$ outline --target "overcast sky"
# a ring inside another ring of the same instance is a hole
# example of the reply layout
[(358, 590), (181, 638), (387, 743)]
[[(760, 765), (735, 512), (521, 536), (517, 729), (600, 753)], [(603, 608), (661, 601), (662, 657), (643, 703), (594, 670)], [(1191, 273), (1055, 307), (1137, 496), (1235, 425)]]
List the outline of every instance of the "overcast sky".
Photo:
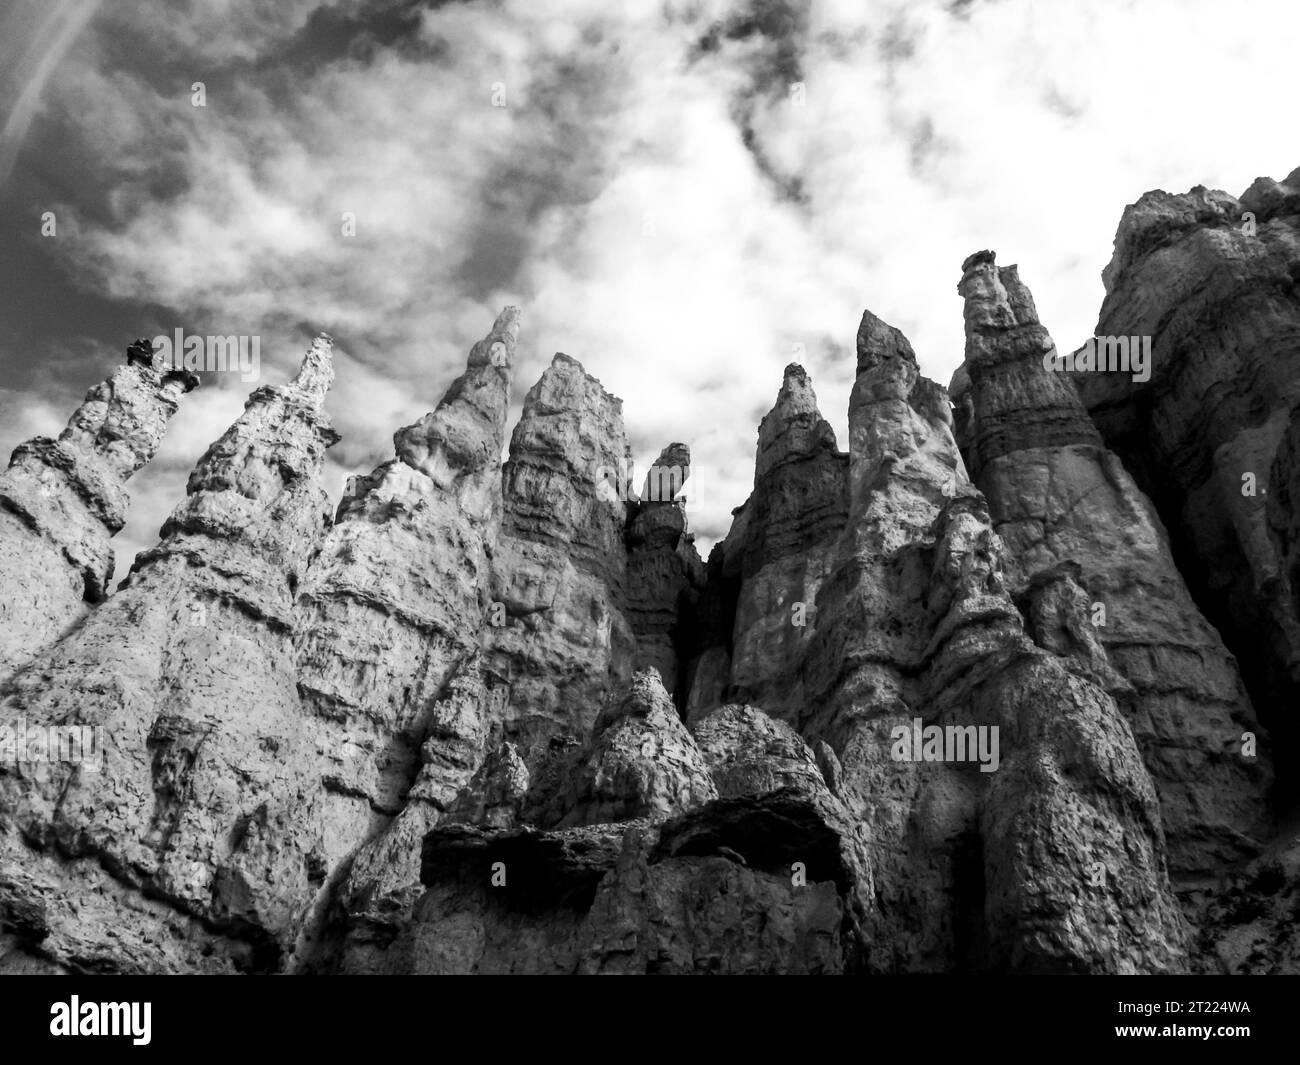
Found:
[[(260, 335), (263, 383), (281, 383), (319, 330), (335, 336), (338, 375), (328, 406), (344, 440), (330, 452), (327, 487), (338, 497), (345, 476), (392, 457), (392, 432), (431, 409), (504, 304), (523, 308), (514, 408), (558, 350), (575, 357), (624, 403), (625, 419), (641, 469), (671, 440), (690, 443), (699, 480), (688, 513), (705, 554), (751, 488), (757, 428), (792, 360), (805, 366), (844, 448), (855, 329), (864, 307), (906, 332), (927, 375), (946, 384), (963, 354), (960, 261), (985, 246), (1019, 267), (1062, 350), (1091, 335), (1102, 296), (1101, 275), (1123, 207), (1148, 189), (1206, 185), (1239, 195), (1257, 175), (1283, 176), (1297, 166), (1295, 1), (1140, 0), (895, 2), (742, 0), (421, 2), (406, 0), (4, 0), (0, 28), (0, 451), (34, 434), (56, 435), (86, 390), (111, 372), (134, 337), (174, 332)], [(226, 373), (188, 395), (157, 460), (131, 482), (132, 517), (117, 546), (119, 578), (182, 496), (189, 467), (239, 413), (250, 386)], [(56, 213), (57, 236), (40, 236), (44, 211)], [(192, 83), (204, 82), (206, 107), (192, 106)], [(356, 215), (356, 236), (341, 234), (343, 212)]]

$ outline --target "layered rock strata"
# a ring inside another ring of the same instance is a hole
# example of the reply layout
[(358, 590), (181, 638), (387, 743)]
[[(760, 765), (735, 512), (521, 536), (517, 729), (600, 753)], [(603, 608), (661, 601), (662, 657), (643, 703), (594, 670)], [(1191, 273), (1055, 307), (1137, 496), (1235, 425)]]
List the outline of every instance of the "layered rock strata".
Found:
[(1073, 382), (1106, 441), (1149, 495), (1172, 538), (1173, 553), (1199, 604), (1240, 662), (1244, 678), (1266, 727), (1273, 731), (1283, 801), (1294, 799), (1300, 731), (1289, 708), (1300, 694), (1300, 618), (1288, 539), (1289, 482), (1294, 478), (1294, 450), (1289, 446), (1300, 384), (1300, 170), (1279, 182), (1260, 177), (1240, 198), (1199, 186), (1184, 194), (1149, 192), (1125, 210), (1116, 234), (1114, 256), (1102, 275), (1106, 290), (1095, 333), (1103, 337), (1150, 338), (1151, 364), (1147, 380), (1135, 373), (1076, 373)]
[(678, 705), (682, 705), (692, 684), (685, 665), (699, 653), (699, 635), (695, 623), (700, 592), (705, 582), (705, 568), (695, 548), (686, 517), (687, 496), (677, 499), (683, 488), (690, 489), (690, 448), (675, 442), (664, 449), (649, 470), (641, 499), (631, 500), (625, 537), (627, 548), (627, 619), (637, 641), (635, 668), (655, 668)]
[[(298, 605), (297, 636), (300, 696), (312, 721), (330, 832), (330, 867), (336, 870), (334, 890), (324, 898), (354, 926), (385, 934), (390, 913), (403, 905), (418, 879), (418, 843), (482, 762), (488, 738), (487, 696), (481, 666), (481, 633), (492, 612), (492, 565), (502, 519), (500, 465), (519, 327), (518, 308), (506, 307), (469, 355), (465, 372), (454, 381), (434, 411), (394, 434), (395, 457), (351, 485), (303, 583)], [(336, 923), (340, 913), (321, 912), (322, 924)]]
[(334, 434), (321, 410), (331, 374), (323, 337), (288, 386), (261, 389), (192, 473), (187, 497), (116, 594), (106, 597), (108, 538), (121, 521), (121, 482), (150, 455), (186, 381), (157, 374), (143, 351), (79, 412), (61, 441), (24, 444), (0, 487), (0, 557), (33, 620), (7, 648), (0, 700), (0, 970), (29, 972), (706, 973), (1293, 971), (1296, 835), (1269, 773), (1297, 754), (1287, 716), (1299, 530), (1288, 294), (1299, 190), (1261, 181), (1239, 201), (1218, 193), (1144, 196), (1122, 223), (1101, 322), (1109, 334), (1154, 335), (1152, 376), (1064, 372), (1018, 272), (981, 251), (962, 265), (967, 345), (951, 394), (922, 376), (908, 339), (868, 311), (859, 323), (846, 450), (841, 451), (802, 366), (790, 366), (758, 431), (753, 490), (704, 566), (688, 529), (690, 448), (670, 443), (637, 494), (621, 404), (573, 358), (558, 354), (527, 395), (503, 465), (519, 313), (504, 309), (434, 410), (394, 436), (394, 457), (350, 484), (332, 517), (318, 478)]
[(18, 446), (0, 480), (0, 640), (0, 679), (8, 676), (40, 650), (50, 645), (106, 597), (115, 562), (109, 541), (125, 524), (128, 501), (124, 483), (154, 456), (182, 395), (197, 385), (196, 375), (156, 369), (147, 342), (130, 347), (127, 363), (90, 391), (57, 440), (37, 437)]
[(75, 728), (81, 748), (0, 764), (0, 911), (30, 953), (83, 972), (277, 971), (287, 963), (308, 905), (329, 868), (320, 819), (316, 751), (302, 729), (293, 641), (296, 589), (328, 523), (328, 502), (319, 482), (325, 449), (338, 439), (321, 409), (332, 375), (330, 340), (317, 339), (291, 383), (255, 390), (240, 417), (208, 450), (189, 477), (186, 500), (169, 517), (157, 546), (137, 557), (126, 585), (14, 681), (0, 706), (3, 723), (31, 734)]
[(1125, 711), (1157, 787), (1174, 876), (1187, 886), (1209, 886), (1220, 867), (1257, 854), (1270, 830), (1266, 792), (1271, 778), (1270, 753), (1234, 659), (1193, 601), (1175, 563), (1156, 511), (1117, 457), (1105, 447), (1080, 402), (1069, 371), (1055, 369), (1054, 346), (1015, 267), (997, 267), (992, 252), (980, 252), (965, 261), (959, 292), (965, 298), (966, 356), (952, 386), (961, 445), (1005, 548), (1005, 587), (1020, 604), (1035, 642), (1066, 660), (1074, 672), (1103, 686)]
[(611, 491), (611, 484), (631, 469), (631, 453), (622, 418), (622, 402), (608, 392), (571, 357), (559, 353), (526, 396), (521, 419), (511, 436), (510, 455), (502, 470), (504, 507), (501, 537), (494, 557), (492, 595), (504, 608), (504, 622), (484, 634), (485, 666), (508, 696), (498, 709), (503, 738), (515, 744), (532, 770), (550, 757), (552, 748), (586, 739), (605, 700), (630, 678), (638, 640), (628, 621), (626, 588), (628, 553), (625, 538), (631, 485)]
[(692, 719), (727, 700), (748, 701), (761, 692), (765, 709), (774, 714), (794, 716), (807, 699), (801, 669), (807, 643), (815, 628), (816, 595), (831, 566), (833, 546), (843, 530), (848, 510), (848, 456), (838, 450), (832, 428), (819, 412), (810, 379), (801, 366), (788, 365), (776, 403), (760, 424), (753, 494), (735, 513), (732, 529), (709, 562), (701, 629), (706, 644), (694, 671), (688, 706)]

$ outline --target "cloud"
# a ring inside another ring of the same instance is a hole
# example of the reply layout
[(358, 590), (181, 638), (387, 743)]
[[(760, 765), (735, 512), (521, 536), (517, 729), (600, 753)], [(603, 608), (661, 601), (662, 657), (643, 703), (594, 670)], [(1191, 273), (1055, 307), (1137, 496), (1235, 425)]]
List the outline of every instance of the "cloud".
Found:
[[(26, 99), (46, 101), (29, 134), (44, 152), (14, 173), (31, 209), (57, 198), (65, 236), (27, 249), (64, 270), (73, 338), (43, 322), (34, 345), (82, 351), (102, 299), (151, 330), (261, 334), (265, 378), (287, 377), (316, 330), (339, 340), (339, 375), (328, 405), (346, 441), (332, 453), (331, 479), (387, 459), (393, 430), (432, 408), (504, 303), (524, 306), (515, 406), (559, 349), (577, 358), (619, 396), (642, 469), (671, 440), (690, 442), (698, 475), (689, 514), (704, 547), (723, 534), (751, 486), (758, 417), (773, 404), (787, 362), (803, 361), (842, 446), (854, 365), (853, 334), (864, 306), (907, 332), (927, 374), (945, 383), (963, 355), (959, 263), (978, 247), (1020, 264), (1045, 322), (1064, 346), (1090, 334), (1102, 293), (1099, 278), (1122, 207), (1149, 188), (1207, 184), (1240, 193), (1258, 173), (1286, 174), (1298, 163), (1276, 133), (1287, 126), (1290, 9), (1268, 2), (1227, 23), (1212, 2), (1078, 3), (1045, 14), (1022, 0), (967, 4), (834, 0), (673, 0), (653, 6), (565, 0), (502, 0), (496, 3), (324, 2), (191, 4), (181, 19), (141, 0), (107, 4), (59, 64), (32, 65)], [(142, 501), (128, 531), (138, 544), (185, 470), (243, 401), (238, 381), (212, 380), (189, 399), (200, 415), (165, 445), (166, 460), (137, 478)], [(47, 405), (70, 390), (66, 375), (30, 384)], [(58, 171), (89, 175), (52, 196)], [(206, 81), (207, 107), (190, 106), (192, 81)], [(0, 257), (0, 281), (32, 269)], [(0, 349), (0, 369), (25, 357), (13, 346)], [(81, 390), (110, 368), (86, 363)]]
[(49, 3), (34, 3), (29, 0), (16, 0), (0, 14), (0, 69), (6, 72), (0, 79), (0, 112), (6, 116), (0, 131), (0, 185), (8, 179), (28, 130), (36, 114), (41, 95), (49, 76), (99, 7), (99, 0), (55, 0)]
[(37, 436), (56, 437), (63, 429), (71, 412), (63, 412), (40, 400), (33, 400), (29, 393), (0, 388), (0, 455), (8, 456), (19, 443)]

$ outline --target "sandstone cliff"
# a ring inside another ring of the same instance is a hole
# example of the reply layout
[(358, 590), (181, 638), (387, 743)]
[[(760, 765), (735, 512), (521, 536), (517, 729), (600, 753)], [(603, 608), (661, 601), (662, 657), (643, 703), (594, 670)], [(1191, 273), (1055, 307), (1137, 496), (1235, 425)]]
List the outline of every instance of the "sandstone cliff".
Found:
[(29, 730), (74, 725), (96, 730), (94, 756), (0, 764), (0, 908), (29, 948), (55, 965), (87, 971), (194, 971), (277, 968), (291, 949), (307, 903), (326, 872), (314, 751), (302, 729), (293, 647), (295, 591), (328, 521), (328, 501), (318, 482), (324, 452), (337, 438), (320, 408), (333, 375), (328, 339), (320, 339), (290, 384), (254, 391), (243, 414), (200, 460), (156, 547), (138, 557), (126, 585), (13, 681), (1, 705), (4, 721)]
[(106, 596), (115, 563), (109, 541), (125, 524), (127, 501), (124, 482), (154, 456), (181, 395), (196, 386), (198, 377), (181, 372), (156, 370), (152, 356), (133, 344), (126, 365), (90, 391), (58, 439), (36, 438), (18, 446), (0, 481), (0, 588), (0, 678), (9, 676), (39, 650), (50, 645)]
[[(1240, 675), (1263, 728), (1269, 730), (1277, 783), (1271, 809), (1288, 813), (1296, 803), (1300, 733), (1292, 707), (1300, 690), (1300, 605), (1296, 592), (1295, 548), (1296, 409), (1300, 390), (1300, 170), (1279, 181), (1260, 177), (1239, 198), (1199, 186), (1186, 193), (1149, 192), (1125, 210), (1115, 238), (1115, 253), (1103, 275), (1106, 291), (1096, 330), (1097, 336), (1150, 337), (1152, 365), (1148, 380), (1111, 372), (1073, 375), (1078, 393), (1105, 441), (1149, 498), (1168, 536), (1171, 554), (1199, 609), (1240, 666)], [(1208, 964), (1234, 971), (1294, 970), (1295, 938), (1287, 923), (1263, 918), (1287, 895), (1288, 869), (1295, 868), (1293, 833), (1282, 831), (1274, 838), (1251, 831), (1241, 853), (1263, 850), (1256, 862), (1228, 875), (1229, 893), (1216, 892), (1202, 953)], [(1257, 746), (1263, 762), (1267, 745), (1260, 732)]]
[(1219, 868), (1256, 853), (1270, 830), (1266, 792), (1271, 776), (1266, 746), (1256, 755), (1242, 755), (1242, 735), (1261, 732), (1236, 663), (1195, 604), (1179, 572), (1154, 507), (1087, 418), (1069, 373), (1045, 371), (1042, 358), (1055, 349), (1015, 268), (995, 266), (992, 253), (981, 253), (966, 262), (960, 289), (966, 300), (967, 352), (953, 388), (965, 454), (1007, 550), (1007, 588), (1020, 601), (1034, 641), (1066, 660), (1074, 672), (1102, 684), (1126, 713), (1161, 798), (1162, 817), (1176, 881), (1192, 887), (1210, 884)]
[[(804, 368), (790, 365), (757, 432), (753, 490), (704, 564), (689, 531), (691, 448), (668, 443), (642, 487), (633, 484), (622, 404), (574, 359), (559, 353), (527, 394), (502, 464), (522, 318), (506, 307), (430, 414), (394, 434), (394, 456), (353, 482), (331, 514), (319, 470), (335, 435), (322, 411), (331, 376), (328, 338), (317, 340), (293, 382), (256, 390), (241, 417), (204, 455), (158, 541), (111, 596), (109, 539), (124, 521), (124, 480), (150, 458), (188, 380), (159, 374), (141, 353), (89, 397), (60, 440), (24, 443), (0, 481), (0, 568), (7, 590), (0, 696), (0, 971), (699, 973), (1296, 971), (1293, 912), (1300, 850), (1291, 837), (1298, 732), (1288, 709), (1297, 677), (1300, 437), (1296, 419), (1300, 189), (1295, 176), (1244, 193), (1147, 194), (1123, 216), (1097, 334), (1151, 339), (1151, 375), (1065, 370), (1017, 269), (978, 251), (960, 267), (967, 349), (950, 391), (922, 377), (908, 338), (867, 310), (860, 322), (843, 452)], [(33, 756), (28, 738), (75, 726), (92, 749)]]

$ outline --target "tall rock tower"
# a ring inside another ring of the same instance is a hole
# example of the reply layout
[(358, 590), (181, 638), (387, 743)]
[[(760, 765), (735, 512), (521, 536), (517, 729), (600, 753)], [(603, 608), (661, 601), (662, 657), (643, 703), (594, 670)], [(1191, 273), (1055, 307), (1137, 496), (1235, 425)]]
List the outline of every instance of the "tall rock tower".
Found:
[(1071, 372), (1045, 369), (1043, 357), (1056, 350), (1015, 267), (997, 267), (992, 252), (980, 252), (965, 260), (959, 291), (965, 301), (966, 357), (954, 380), (960, 440), (977, 483), (987, 499), (994, 527), (1005, 545), (1006, 588), (1022, 606), (1034, 642), (1062, 657), (1075, 672), (1105, 687), (1124, 710), (1158, 790), (1174, 881), (1190, 890), (1210, 884), (1217, 868), (1255, 854), (1270, 829), (1266, 796), (1272, 773), (1267, 747), (1243, 756), (1243, 735), (1259, 736), (1260, 727), (1233, 657), (1194, 603), (1171, 555), (1168, 537), (1152, 505), (1119, 459), (1105, 447), (1079, 399)]
[(318, 480), (325, 449), (338, 439), (321, 408), (333, 375), (329, 339), (316, 340), (292, 382), (255, 390), (240, 417), (200, 460), (189, 478), (187, 499), (169, 517), (157, 546), (138, 557), (127, 585), (17, 678), (0, 707), (0, 720), (29, 730), (73, 726), (95, 730), (95, 758), (0, 764), (0, 862), (9, 873), (0, 886), (0, 908), (25, 915), (20, 932), (41, 952), (89, 969), (161, 972), (279, 969), (291, 951), (305, 911), (326, 869), (311, 745), (306, 742), (298, 699), (292, 628), (297, 588), (328, 524), (328, 502)]
[(124, 483), (154, 456), (182, 395), (197, 385), (196, 375), (155, 369), (148, 342), (137, 341), (128, 352), (128, 363), (90, 391), (57, 440), (37, 437), (18, 446), (0, 480), (0, 644), (0, 683), (61, 635), (105, 597), (115, 564), (109, 540), (124, 526), (128, 502)]

